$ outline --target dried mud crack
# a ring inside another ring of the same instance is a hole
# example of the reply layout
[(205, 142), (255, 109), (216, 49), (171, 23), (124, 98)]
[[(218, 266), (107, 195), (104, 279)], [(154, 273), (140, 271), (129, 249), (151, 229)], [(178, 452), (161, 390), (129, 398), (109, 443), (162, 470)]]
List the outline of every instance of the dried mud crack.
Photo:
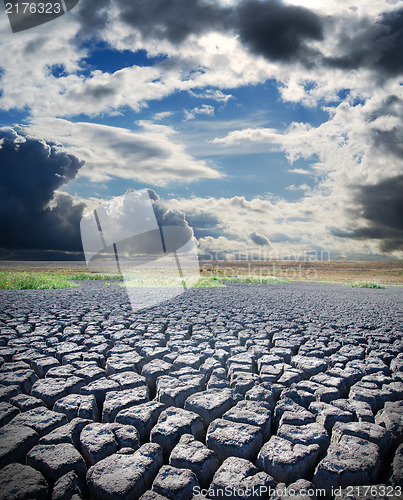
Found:
[(340, 286), (304, 284), (276, 285), (233, 285), (226, 288), (196, 289), (151, 309), (133, 312), (124, 288), (95, 281), (72, 290), (2, 291), (0, 297), (0, 499), (104, 500), (146, 499), (150, 500), (231, 497), (370, 499), (400, 498), (403, 484), (403, 325), (402, 310), (403, 288), (380, 290), (352, 289)]

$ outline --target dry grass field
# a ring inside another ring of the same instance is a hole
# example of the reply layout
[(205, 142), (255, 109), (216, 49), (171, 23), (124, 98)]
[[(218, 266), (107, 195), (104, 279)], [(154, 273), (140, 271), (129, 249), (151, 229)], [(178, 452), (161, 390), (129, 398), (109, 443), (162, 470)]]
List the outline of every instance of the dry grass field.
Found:
[(300, 281), (345, 283), (353, 281), (368, 281), (391, 285), (403, 285), (403, 261), (308, 261), (275, 260), (271, 261), (221, 261), (201, 262), (201, 270), (203, 275), (212, 275), (231, 276), (235, 275), (274, 276), (292, 281)]

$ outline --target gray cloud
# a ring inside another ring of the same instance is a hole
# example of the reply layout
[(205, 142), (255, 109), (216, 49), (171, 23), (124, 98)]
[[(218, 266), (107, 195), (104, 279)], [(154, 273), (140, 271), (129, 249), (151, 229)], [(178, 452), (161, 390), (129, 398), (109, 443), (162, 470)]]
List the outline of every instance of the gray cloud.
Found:
[(34, 251), (36, 255), (40, 252), (75, 252), (79, 254), (82, 251), (79, 224), (85, 204), (75, 204), (71, 195), (55, 192), (58, 188), (75, 177), (83, 163), (74, 156), (61, 151), (53, 144), (27, 136), (17, 129), (7, 128), (0, 129), (0, 222), (2, 229), (0, 236), (0, 248), (3, 254), (7, 254), (11, 251), (14, 258), (18, 258), (18, 252)]
[(351, 231), (345, 231), (333, 229), (332, 234), (339, 237), (363, 240), (370, 239), (376, 239), (381, 240), (381, 251), (388, 253), (397, 250), (403, 250), (403, 199), (402, 195), (403, 191), (403, 175), (399, 175), (388, 179), (374, 185), (358, 187), (355, 191), (355, 200), (357, 204), (357, 208), (351, 212), (352, 217), (356, 218), (361, 217), (365, 218), (368, 222), (366, 226), (356, 228)]
[[(179, 43), (185, 40), (192, 33), (196, 34), (216, 28), (220, 29), (227, 24), (228, 17), (231, 11), (225, 8), (198, 0), (152, 0), (154, 1), (132, 0), (128, 2), (124, 0), (117, 0), (113, 3), (118, 7), (120, 20), (124, 23), (137, 29), (146, 37), (166, 39), (174, 43)], [(80, 18), (83, 25), (83, 35), (88, 34), (88, 30), (95, 31), (106, 26), (108, 21), (106, 10), (112, 6), (111, 0), (88, 0), (79, 4), (75, 11)]]
[(403, 9), (397, 10), (383, 14), (379, 20), (374, 21), (371, 19), (361, 19), (353, 21), (354, 32), (354, 36), (343, 36), (339, 41), (338, 45), (341, 55), (336, 57), (330, 57), (323, 59), (329, 66), (345, 69), (356, 69), (362, 67), (367, 67), (377, 70), (381, 78), (397, 76), (403, 72)]
[(250, 234), (250, 237), (253, 242), (260, 246), (270, 246), (270, 242), (266, 237), (255, 232), (254, 232)]
[[(402, 140), (403, 134), (403, 125), (401, 121), (401, 118), (403, 114), (403, 100), (395, 95), (390, 95), (374, 113), (368, 118), (372, 126), (372, 138), (375, 149), (384, 155), (395, 157), (400, 161), (403, 160), (403, 144)], [(380, 118), (385, 118), (390, 119), (390, 117), (395, 117), (398, 121), (395, 126), (387, 130), (385, 130), (376, 126), (376, 120)]]
[(323, 28), (321, 18), (311, 11), (303, 7), (286, 5), (278, 0), (271, 0), (263, 2), (256, 0), (247, 0), (240, 4), (237, 14), (237, 27), (239, 31), (241, 40), (254, 52), (271, 60), (291, 61), (297, 59), (307, 62), (314, 55), (306, 46), (305, 41), (310, 40), (319, 40), (323, 38)]
[[(189, 35), (214, 31), (229, 32), (239, 35), (240, 40), (252, 52), (273, 61), (293, 62), (297, 61), (309, 67), (322, 64), (348, 70), (364, 67), (371, 68), (378, 72), (380, 78), (391, 77), (403, 73), (403, 9), (385, 13), (379, 19), (363, 18), (354, 18), (353, 14), (345, 19), (337, 17), (324, 17), (302, 6), (288, 5), (280, 0), (244, 0), (231, 7), (226, 7), (201, 0), (155, 0), (151, 2), (140, 0), (115, 0), (114, 5), (118, 10), (120, 19), (123, 23), (136, 29), (146, 38), (168, 40), (176, 45), (184, 42)], [(112, 4), (112, 0), (87, 0), (74, 9), (75, 14), (81, 18), (83, 35), (95, 34), (101, 28), (106, 27), (108, 20), (108, 10)], [(326, 56), (308, 46), (310, 41), (319, 41), (324, 39), (328, 28), (341, 25), (333, 45), (340, 55)], [(348, 26), (349, 30), (342, 28)]]
[[(176, 44), (181, 43), (190, 35), (213, 31), (232, 31), (240, 35), (240, 39), (253, 52), (272, 60), (290, 61), (297, 58), (308, 61), (308, 50), (305, 45), (306, 40), (317, 40), (322, 38), (322, 18), (304, 7), (286, 5), (279, 0), (245, 0), (236, 6), (230, 8), (199, 0), (155, 0), (151, 2), (140, 0), (116, 0), (119, 10), (119, 17), (122, 22), (140, 31), (145, 38), (164, 39)], [(83, 33), (106, 26), (107, 18), (105, 12), (111, 0), (92, 1), (80, 2), (76, 11), (83, 24)]]

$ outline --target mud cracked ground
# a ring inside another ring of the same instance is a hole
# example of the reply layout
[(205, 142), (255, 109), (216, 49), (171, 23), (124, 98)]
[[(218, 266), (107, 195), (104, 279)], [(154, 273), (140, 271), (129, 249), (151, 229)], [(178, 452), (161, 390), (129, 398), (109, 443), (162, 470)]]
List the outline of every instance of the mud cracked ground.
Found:
[(226, 288), (194, 289), (161, 306), (133, 313), (124, 288), (93, 281), (73, 290), (1, 291), (0, 338), (0, 499), (184, 499), (227, 496), (235, 499), (249, 493), (266, 498), (283, 498), (314, 498), (325, 493), (328, 498), (399, 498), (403, 479), (403, 322), (401, 315), (403, 288), (380, 290), (354, 289), (333, 285), (306, 284), (270, 285), (232, 285)]

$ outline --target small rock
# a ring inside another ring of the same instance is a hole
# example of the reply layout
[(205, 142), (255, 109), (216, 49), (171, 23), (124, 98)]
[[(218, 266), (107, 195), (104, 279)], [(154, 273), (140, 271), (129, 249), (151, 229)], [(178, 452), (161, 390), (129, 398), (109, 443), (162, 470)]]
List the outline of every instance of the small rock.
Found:
[(38, 379), (36, 375), (33, 370), (27, 370), (26, 369), (12, 372), (8, 372), (0, 373), (0, 384), (7, 386), (18, 386), (23, 393), (28, 394), (30, 393), (32, 386)]
[(257, 426), (220, 419), (216, 419), (210, 425), (207, 431), (206, 440), (206, 445), (215, 452), (220, 462), (231, 456), (242, 458), (254, 461), (259, 450), (263, 444), (262, 430)]
[(354, 418), (353, 412), (348, 412), (329, 404), (322, 402), (315, 402), (310, 404), (309, 411), (316, 415), (316, 419), (317, 423), (323, 426), (329, 434), (330, 434), (335, 423), (340, 422), (346, 423), (348, 422), (352, 422)]
[(192, 411), (200, 415), (206, 427), (207, 428), (213, 420), (220, 417), (235, 404), (241, 398), (232, 389), (210, 389), (205, 391), (194, 394), (187, 399), (184, 406), (186, 410)]
[(383, 455), (387, 455), (391, 445), (391, 433), (383, 427), (374, 423), (363, 422), (339, 423), (334, 426), (332, 434), (332, 442), (337, 443), (341, 441), (342, 437), (346, 435), (358, 437), (376, 444)]
[(130, 448), (133, 452), (140, 447), (140, 438), (139, 434), (137, 430), (134, 426), (130, 425), (126, 425), (118, 423), (112, 423), (108, 424), (114, 433), (118, 446), (121, 450)]
[(65, 379), (51, 378), (44, 378), (46, 379), (41, 379), (34, 383), (31, 391), (31, 395), (37, 398), (42, 400), (46, 404), (49, 409), (52, 409), (57, 400), (68, 395)]
[(152, 488), (154, 491), (172, 500), (191, 500), (195, 491), (200, 487), (196, 476), (190, 469), (181, 469), (167, 465), (161, 466), (161, 468), (153, 483)]
[(51, 357), (44, 357), (42, 358), (32, 359), (31, 365), (33, 369), (39, 378), (44, 378), (48, 370), (55, 367), (60, 366), (60, 364), (55, 358)]
[(221, 418), (229, 420), (236, 422), (258, 426), (261, 430), (264, 443), (270, 438), (271, 430), (271, 412), (268, 404), (262, 402), (250, 400), (244, 400), (238, 402), (235, 406), (226, 412)]
[(338, 443), (332, 443), (329, 448), (326, 456), (317, 466), (313, 479), (313, 483), (316, 488), (326, 489), (327, 495), (331, 495), (332, 489), (339, 488), (345, 488), (351, 485), (359, 485), (376, 484), (381, 466), (378, 446), (366, 440), (353, 436), (344, 435)]
[(332, 401), (340, 398), (340, 393), (338, 389), (334, 387), (326, 386), (321, 386), (314, 393), (317, 401), (327, 403), (331, 403)]
[(132, 454), (127, 455), (119, 454), (114, 454), (100, 461), (89, 469), (87, 476), (87, 483), (91, 497), (97, 500), (123, 500), (139, 498), (142, 495), (150, 488), (159, 470), (163, 463), (161, 447), (154, 443), (147, 443)]
[(56, 482), (52, 491), (52, 495), (51, 500), (80, 500), (85, 498), (85, 492), (86, 488), (84, 484), (80, 479), (75, 472), (71, 471), (60, 478)]
[(118, 448), (114, 433), (108, 424), (94, 423), (86, 426), (82, 431), (80, 436), (81, 450), (83, 456), (88, 466), (93, 465), (103, 459), (115, 453)]
[(105, 378), (101, 378), (81, 388), (80, 394), (88, 395), (93, 394), (96, 399), (98, 407), (101, 408), (104, 402), (106, 394), (111, 391), (117, 391), (121, 389), (119, 383), (114, 380)]
[(273, 393), (274, 392), (261, 385), (255, 385), (254, 387), (247, 391), (245, 395), (245, 399), (253, 401), (263, 402), (268, 405), (270, 411), (273, 411), (275, 404), (275, 398)]
[(372, 412), (376, 413), (377, 409), (377, 396), (379, 392), (379, 388), (368, 388), (358, 383), (351, 387), (349, 394), (349, 399), (367, 403), (370, 405)]
[(36, 408), (45, 406), (44, 402), (41, 400), (32, 396), (23, 394), (19, 394), (9, 399), (10, 403), (19, 408), (21, 412), (24, 412)]
[(348, 393), (350, 386), (347, 379), (339, 377), (332, 376), (325, 373), (320, 373), (310, 378), (310, 380), (325, 386), (332, 387), (336, 388), (339, 392), (342, 397), (345, 397)]
[(204, 444), (199, 441), (195, 440), (194, 436), (185, 433), (180, 439), (179, 443), (175, 446), (170, 455), (169, 464), (177, 468), (188, 469), (195, 473), (200, 484), (203, 488), (209, 485), (218, 467), (218, 461), (213, 451), (207, 448)]
[(395, 448), (403, 443), (403, 401), (399, 401), (395, 402), (386, 402), (384, 409), (378, 412), (375, 418), (376, 424), (381, 425), (391, 432), (392, 446)]
[(0, 470), (0, 500), (47, 500), (48, 496), (48, 485), (45, 479), (41, 473), (29, 466), (16, 463), (12, 463)]
[(297, 389), (289, 388), (291, 389), (284, 390), (281, 395), (282, 399), (290, 399), (294, 401), (298, 405), (303, 407), (307, 409), (312, 402), (316, 401), (316, 396), (312, 393), (305, 390)]
[(125, 389), (132, 389), (140, 386), (144, 386), (146, 383), (145, 377), (133, 372), (121, 372), (123, 373), (118, 373), (110, 376), (110, 379), (117, 382), (122, 390)]
[(346, 345), (342, 347), (339, 349), (338, 354), (343, 356), (353, 361), (358, 360), (363, 360), (365, 356), (365, 347), (359, 346), (350, 345)]
[(80, 378), (84, 379), (85, 383), (84, 385), (90, 384), (90, 383), (102, 378), (105, 377), (105, 371), (101, 368), (94, 364), (90, 364), (82, 368), (75, 370), (74, 375)]
[(49, 410), (44, 407), (38, 407), (19, 414), (10, 422), (10, 424), (19, 425), (25, 425), (33, 429), (41, 436), (42, 436), (63, 425), (68, 423), (67, 418), (62, 414)]
[(315, 422), (315, 416), (310, 412), (300, 405), (291, 399), (287, 398), (281, 398), (277, 404), (274, 411), (274, 428), (277, 429), (282, 423), (286, 424), (297, 425), (301, 425)]
[(244, 500), (246, 491), (254, 491), (256, 496), (252, 498), (267, 498), (270, 491), (275, 488), (276, 484), (272, 477), (264, 472), (260, 472), (251, 461), (236, 457), (228, 457), (222, 464), (214, 476), (210, 488), (213, 493), (212, 498), (229, 498), (239, 500)]
[(104, 401), (102, 415), (102, 422), (113, 422), (118, 413), (122, 410), (149, 401), (148, 388), (144, 385), (131, 389), (127, 389), (120, 391), (112, 391), (107, 393)]
[(27, 456), (26, 463), (38, 470), (44, 475), (48, 482), (52, 483), (56, 482), (59, 478), (73, 470), (80, 478), (84, 479), (87, 469), (83, 458), (73, 445), (64, 443), (53, 445), (37, 445), (31, 449)]
[(99, 413), (95, 397), (94, 395), (70, 394), (56, 401), (53, 408), (54, 411), (65, 414), (68, 419), (71, 420), (78, 417), (78, 418), (89, 419), (95, 421), (99, 421)]
[[(140, 497), (140, 500), (166, 500), (167, 497), (161, 495), (155, 492), (155, 491), (150, 490), (146, 492)], [(192, 500), (196, 500), (194, 496)]]
[(276, 489), (276, 494), (270, 497), (270, 500), (301, 500), (299, 499), (308, 500), (315, 500), (322, 497), (316, 497), (316, 492), (314, 486), (311, 482), (304, 479), (300, 479), (295, 482), (291, 484), (287, 487), (285, 483), (281, 483), (277, 484)]
[(76, 449), (80, 450), (80, 435), (83, 428), (93, 422), (87, 419), (76, 418), (70, 421), (72, 422), (57, 428), (39, 439), (39, 444), (58, 444), (65, 443), (72, 444)]
[(297, 368), (303, 372), (306, 378), (308, 378), (326, 370), (327, 366), (327, 362), (322, 359), (317, 358), (310, 356), (297, 355), (292, 357), (291, 361), (291, 365)]
[(299, 426), (294, 425), (282, 424), (278, 430), (277, 435), (294, 443), (295, 444), (302, 444), (306, 445), (317, 444), (319, 445), (319, 455), (323, 456), (330, 442), (328, 434), (325, 428), (321, 425), (317, 423), (312, 423)]
[(392, 485), (397, 486), (403, 487), (403, 443), (398, 448), (395, 454), (392, 465), (392, 472), (391, 476), (390, 481)]
[(293, 384), (295, 384), (302, 380), (304, 374), (301, 370), (293, 369), (288, 369), (290, 370), (285, 370), (277, 381), (277, 382), (286, 386), (289, 387)]
[(165, 456), (168, 457), (173, 448), (177, 445), (182, 435), (187, 434), (192, 434), (197, 440), (203, 440), (205, 435), (204, 427), (201, 419), (199, 415), (193, 412), (179, 408), (174, 408), (170, 407), (162, 412), (159, 417), (158, 421), (151, 431), (150, 436), (150, 441), (161, 445)]
[(283, 412), (279, 422), (279, 426), (286, 424), (293, 425), (304, 425), (310, 423), (314, 423), (316, 420), (315, 415), (309, 411), (301, 407), (299, 407), (298, 411), (285, 411)]
[(11, 398), (16, 396), (21, 393), (21, 389), (16, 385), (12, 385), (10, 386), (0, 386), (0, 402), (9, 402)]
[(182, 409), (187, 398), (193, 394), (200, 391), (199, 382), (198, 380), (190, 381), (184, 381), (172, 376), (161, 376), (157, 378), (156, 387), (156, 399), (167, 406), (174, 406)]
[(134, 426), (138, 430), (142, 443), (148, 439), (151, 430), (157, 422), (158, 418), (163, 410), (165, 409), (165, 405), (156, 401), (152, 401), (144, 403), (121, 410), (116, 416), (115, 421), (122, 424), (126, 424)]
[(38, 443), (39, 437), (38, 433), (29, 427), (21, 425), (16, 425), (8, 424), (0, 429), (0, 468), (3, 467), (11, 462), (21, 462), (25, 461), (25, 457), (29, 450)]
[(20, 413), (18, 409), (19, 408), (17, 408), (11, 404), (4, 402), (0, 402), (0, 427), (4, 426), (5, 425), (11, 421), (16, 415)]
[(190, 354), (182, 354), (184, 355), (180, 355), (174, 360), (173, 364), (174, 370), (178, 370), (184, 367), (190, 367), (196, 369), (198, 369), (201, 363), (200, 356), (198, 356)]
[(73, 392), (79, 393), (80, 387), (84, 385), (84, 380), (73, 376), (68, 379), (68, 380), (60, 378), (47, 378), (39, 380), (32, 386), (31, 395), (40, 399), (44, 402), (49, 409), (52, 409), (57, 400), (62, 398)]
[(356, 421), (364, 421), (372, 423), (374, 422), (374, 416), (371, 407), (368, 403), (361, 401), (352, 400), (344, 399), (338, 399), (330, 403), (346, 412), (353, 412)]
[(284, 482), (288, 484), (303, 478), (308, 478), (312, 474), (319, 454), (319, 444), (313, 444), (308, 445), (302, 444), (296, 444), (281, 437), (277, 436), (272, 436), (270, 440), (263, 446), (259, 453), (257, 460), (258, 467), (266, 472), (278, 482)]

